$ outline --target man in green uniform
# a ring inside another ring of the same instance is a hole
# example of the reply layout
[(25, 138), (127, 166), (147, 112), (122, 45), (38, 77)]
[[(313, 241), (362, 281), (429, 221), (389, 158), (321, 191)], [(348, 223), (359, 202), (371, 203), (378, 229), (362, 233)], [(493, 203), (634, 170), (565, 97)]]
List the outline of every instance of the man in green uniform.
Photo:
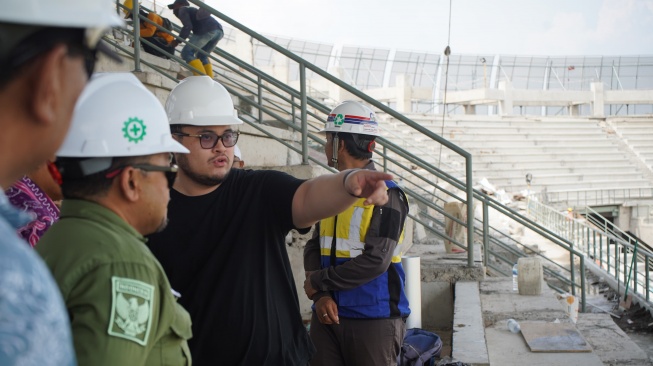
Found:
[(175, 301), (179, 295), (172, 290), (163, 269), (146, 246), (144, 236), (163, 229), (167, 223), (167, 209), (169, 190), (175, 178), (176, 166), (170, 164), (170, 153), (188, 153), (187, 149), (172, 139), (164, 109), (155, 97), (132, 74), (100, 74), (93, 78), (79, 99), (70, 131), (58, 153), (57, 163), (63, 178), (62, 188), (64, 199), (60, 219), (40, 241), (38, 251), (50, 269), (62, 293), (70, 318), (76, 355), (80, 365), (191, 365), (187, 342), (191, 335), (190, 315)]

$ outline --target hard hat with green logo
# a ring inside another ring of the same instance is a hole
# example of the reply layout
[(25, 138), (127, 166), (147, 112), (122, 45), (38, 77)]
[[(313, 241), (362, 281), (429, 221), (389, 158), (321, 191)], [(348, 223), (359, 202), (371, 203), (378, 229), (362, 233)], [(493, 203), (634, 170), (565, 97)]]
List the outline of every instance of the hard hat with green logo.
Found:
[(94, 75), (81, 94), (74, 111), (71, 127), (57, 155), (64, 158), (98, 158), (132, 156), (142, 156), (168, 152), (181, 153), (190, 152), (171, 136), (164, 108), (155, 96), (131, 73), (105, 73)]
[(361, 134), (373, 136), (379, 136), (379, 128), (374, 111), (368, 107), (356, 101), (344, 101), (333, 109), (328, 116), (325, 128), (319, 132), (340, 132), (354, 134)]
[(207, 76), (192, 76), (186, 78), (173, 88), (168, 97), (165, 105), (165, 109), (168, 116), (168, 120), (171, 125), (180, 124), (198, 126), (211, 126), (236, 125), (244, 123), (238, 117), (230, 95), (224, 86)]

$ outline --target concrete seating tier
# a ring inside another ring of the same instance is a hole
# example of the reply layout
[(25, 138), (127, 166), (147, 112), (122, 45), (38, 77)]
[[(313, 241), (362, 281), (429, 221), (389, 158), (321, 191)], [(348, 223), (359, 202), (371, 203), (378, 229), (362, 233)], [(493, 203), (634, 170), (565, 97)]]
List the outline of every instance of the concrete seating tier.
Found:
[[(526, 189), (525, 174), (530, 173), (534, 176), (530, 190), (536, 192), (542, 190), (559, 192), (563, 191), (606, 190), (653, 187), (649, 172), (642, 170), (644, 160), (650, 167), (653, 162), (653, 120), (621, 118), (617, 121), (605, 121), (601, 119), (576, 117), (476, 116), (456, 116), (446, 117), (443, 123), (441, 116), (407, 115), (414, 121), (449, 140), (472, 154), (474, 181), (485, 177), (498, 188), (502, 188), (509, 192), (516, 192)], [(402, 136), (401, 143), (396, 142), (422, 159), (436, 165), (441, 158), (443, 170), (457, 177), (464, 176), (464, 158), (402, 123), (389, 120), (390, 130), (383, 136)], [(445, 167), (452, 167), (451, 172)]]

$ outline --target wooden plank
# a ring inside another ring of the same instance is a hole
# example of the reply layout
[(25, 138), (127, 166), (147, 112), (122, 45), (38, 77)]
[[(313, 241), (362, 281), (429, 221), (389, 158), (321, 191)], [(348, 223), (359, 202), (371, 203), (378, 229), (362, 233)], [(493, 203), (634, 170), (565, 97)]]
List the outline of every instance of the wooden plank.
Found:
[(590, 346), (576, 329), (574, 324), (568, 323), (554, 323), (532, 322), (520, 322), (521, 332), (529, 347), (532, 352), (591, 352), (592, 350)]

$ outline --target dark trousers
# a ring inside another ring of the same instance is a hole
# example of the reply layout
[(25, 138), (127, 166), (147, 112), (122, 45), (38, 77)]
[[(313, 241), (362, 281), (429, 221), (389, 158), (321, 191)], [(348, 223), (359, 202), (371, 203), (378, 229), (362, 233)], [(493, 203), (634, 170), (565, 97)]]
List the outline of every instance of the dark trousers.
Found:
[[(167, 42), (162, 38), (155, 36), (144, 39), (150, 42), (157, 47), (161, 49), (170, 54), (174, 54), (175, 48), (167, 44)], [(142, 42), (142, 48), (144, 52), (160, 57), (167, 59), (169, 59), (169, 56), (152, 47), (148, 45), (144, 42)]]
[(310, 330), (310, 336), (317, 350), (310, 363), (311, 366), (397, 366), (397, 360), (406, 330), (406, 325), (404, 320), (400, 318), (394, 319), (350, 319), (340, 318), (340, 324), (327, 325), (320, 323), (313, 311)]

